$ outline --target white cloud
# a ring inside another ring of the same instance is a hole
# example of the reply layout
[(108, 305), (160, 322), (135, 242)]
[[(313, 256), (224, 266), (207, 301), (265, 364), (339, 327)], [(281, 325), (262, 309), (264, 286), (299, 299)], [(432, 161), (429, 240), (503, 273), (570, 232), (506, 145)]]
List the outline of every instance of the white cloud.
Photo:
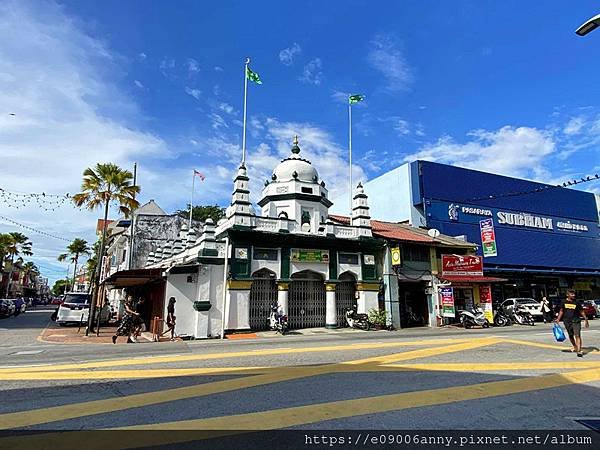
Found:
[(320, 85), (322, 81), (323, 74), (322, 73), (322, 62), (320, 58), (315, 58), (305, 65), (302, 76), (298, 78), (301, 81), (309, 84)]
[(193, 97), (197, 100), (200, 100), (202, 92), (198, 89), (192, 88), (186, 86), (185, 88), (185, 92), (189, 95)]
[(293, 64), (294, 57), (301, 52), (301, 48), (298, 43), (293, 43), (291, 46), (280, 51), (279, 56), (280, 61), (285, 65), (289, 66)]
[(230, 115), (234, 115), (235, 114), (235, 110), (233, 106), (225, 102), (221, 102), (219, 105), (219, 109), (225, 112)]
[(143, 89), (144, 89), (144, 85), (138, 80), (134, 80), (134, 83), (138, 88)]
[(193, 58), (189, 58), (186, 63), (188, 72), (190, 75), (194, 75), (200, 71), (200, 67), (198, 62), (194, 59)]
[[(0, 178), (4, 189), (19, 192), (75, 193), (79, 191), (83, 169), (99, 162), (113, 162), (123, 167), (131, 167), (133, 161), (143, 156), (146, 161), (171, 154), (167, 145), (161, 138), (139, 129), (134, 119), (140, 115), (137, 106), (115, 83), (123, 76), (120, 66), (121, 58), (112, 52), (105, 43), (86, 34), (76, 27), (77, 21), (65, 15), (63, 7), (49, 2), (0, 2), (0, 33), (11, 38), (0, 40), (0, 77), (0, 103), (5, 110), (15, 112), (16, 116), (0, 117)], [(95, 238), (95, 220), (102, 213), (81, 211), (66, 205), (53, 213), (29, 207), (16, 210), (0, 203), (0, 214), (37, 229), (69, 239), (80, 237), (92, 242)], [(43, 249), (42, 258), (64, 252), (65, 242), (25, 231), (34, 243), (34, 250)], [(11, 225), (5, 224), (0, 227), (2, 232), (19, 230)], [(151, 188), (142, 190), (142, 196), (151, 193)], [(153, 188), (160, 191), (164, 179)]]
[(546, 131), (528, 127), (517, 127), (505, 126), (495, 131), (478, 130), (468, 133), (472, 140), (463, 144), (455, 142), (452, 138), (447, 136), (440, 138), (437, 142), (423, 146), (418, 152), (405, 156), (404, 161), (410, 161), (417, 159), (427, 160), (510, 176), (533, 178), (543, 170), (545, 159), (554, 153), (556, 149), (556, 144), (551, 134)]
[(218, 66), (214, 66), (214, 71), (218, 72), (222, 72), (224, 69), (222, 67)]
[(333, 100), (338, 103), (348, 104), (349, 93), (336, 90), (335, 89), (331, 95), (332, 100)]
[(176, 67), (176, 63), (174, 59), (169, 59), (165, 58), (159, 63), (159, 68), (161, 72), (164, 76), (168, 78), (172, 78), (173, 76), (172, 72), (175, 67)]
[(216, 130), (220, 129), (221, 128), (229, 128), (229, 126), (222, 116), (218, 114), (214, 113), (211, 113), (210, 115), (212, 122), (212, 128)]
[(398, 119), (395, 124), (394, 128), (398, 133), (401, 136), (405, 136), (411, 133), (409, 122), (403, 119)]
[(575, 135), (580, 133), (585, 124), (585, 119), (582, 117), (572, 117), (566, 125), (563, 131), (566, 135)]
[(140, 61), (144, 61), (147, 57), (147, 55), (143, 52), (142, 52), (138, 54), (138, 58)]
[(405, 91), (414, 78), (412, 69), (406, 61), (401, 51), (391, 36), (382, 34), (376, 36), (370, 43), (371, 47), (368, 57), (368, 60), (372, 67), (382, 73), (387, 80), (387, 88), (391, 91)]

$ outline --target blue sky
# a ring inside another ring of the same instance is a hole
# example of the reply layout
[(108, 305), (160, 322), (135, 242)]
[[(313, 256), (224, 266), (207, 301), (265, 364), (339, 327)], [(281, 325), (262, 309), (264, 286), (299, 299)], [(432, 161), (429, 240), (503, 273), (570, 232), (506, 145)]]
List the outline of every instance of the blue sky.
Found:
[[(354, 124), (353, 139), (355, 180), (368, 180), (406, 161), (421, 158), (552, 183), (599, 172), (600, 90), (598, 83), (600, 30), (582, 39), (573, 32), (587, 18), (600, 12), (600, 5), (593, 1), (566, 2), (478, 1), (418, 1), (384, 2), (350, 1), (258, 2), (220, 1), (216, 7), (197, 1), (68, 1), (61, 3), (41, 1), (0, 1), (0, 106), (0, 187), (13, 192), (76, 192), (85, 167), (108, 160), (130, 168), (137, 160), (143, 201), (154, 198), (168, 213), (185, 205), (189, 196), (192, 167), (202, 171), (208, 178), (197, 188), (197, 202), (227, 204), (231, 193), (231, 177), (240, 159), (244, 59), (248, 55), (265, 84), (249, 86), (248, 163), (254, 201), (259, 200), (261, 184), (281, 158), (287, 156), (293, 134), (299, 134), (302, 154), (312, 160), (334, 197), (345, 193), (347, 168), (347, 93), (364, 93), (367, 99), (353, 109)], [(84, 237), (92, 242), (96, 215), (64, 206), (53, 214), (30, 208), (14, 209), (0, 203), (0, 215), (66, 238)], [(54, 260), (66, 243), (31, 233), (37, 261), (54, 280), (67, 268)], [(584, 187), (600, 193), (597, 181)], [(6, 224), (0, 224), (0, 232), (17, 230)]]

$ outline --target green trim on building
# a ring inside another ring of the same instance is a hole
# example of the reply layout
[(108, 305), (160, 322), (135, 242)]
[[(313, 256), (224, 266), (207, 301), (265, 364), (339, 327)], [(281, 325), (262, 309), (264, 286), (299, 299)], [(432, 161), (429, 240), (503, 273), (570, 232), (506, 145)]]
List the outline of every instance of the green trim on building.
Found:
[(290, 262), (291, 254), (291, 249), (288, 247), (281, 247), (281, 279), (289, 279), (290, 275), (291, 261)]
[(338, 277), (338, 252), (334, 250), (335, 251), (330, 251), (329, 270), (329, 278), (332, 279), (337, 279)]

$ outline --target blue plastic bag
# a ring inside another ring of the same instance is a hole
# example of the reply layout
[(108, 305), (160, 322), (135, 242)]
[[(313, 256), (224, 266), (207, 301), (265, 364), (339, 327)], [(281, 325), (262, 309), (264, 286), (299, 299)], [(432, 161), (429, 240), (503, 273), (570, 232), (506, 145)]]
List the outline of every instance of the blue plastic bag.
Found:
[(564, 332), (562, 328), (559, 324), (555, 323), (554, 322), (553, 329), (553, 333), (556, 340), (556, 341), (561, 342), (565, 341), (566, 337)]

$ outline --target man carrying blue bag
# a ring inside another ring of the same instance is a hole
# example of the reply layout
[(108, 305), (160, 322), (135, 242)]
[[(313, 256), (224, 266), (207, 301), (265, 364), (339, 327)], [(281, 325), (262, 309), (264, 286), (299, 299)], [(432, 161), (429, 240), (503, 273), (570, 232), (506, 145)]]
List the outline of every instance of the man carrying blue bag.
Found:
[(554, 323), (558, 324), (562, 318), (570, 340), (573, 346), (572, 352), (576, 352), (578, 357), (582, 357), (583, 355), (582, 349), (581, 328), (581, 320), (583, 317), (585, 324), (585, 328), (589, 328), (589, 323), (581, 304), (575, 300), (575, 291), (571, 289), (567, 291), (567, 298), (563, 304), (557, 318)]

